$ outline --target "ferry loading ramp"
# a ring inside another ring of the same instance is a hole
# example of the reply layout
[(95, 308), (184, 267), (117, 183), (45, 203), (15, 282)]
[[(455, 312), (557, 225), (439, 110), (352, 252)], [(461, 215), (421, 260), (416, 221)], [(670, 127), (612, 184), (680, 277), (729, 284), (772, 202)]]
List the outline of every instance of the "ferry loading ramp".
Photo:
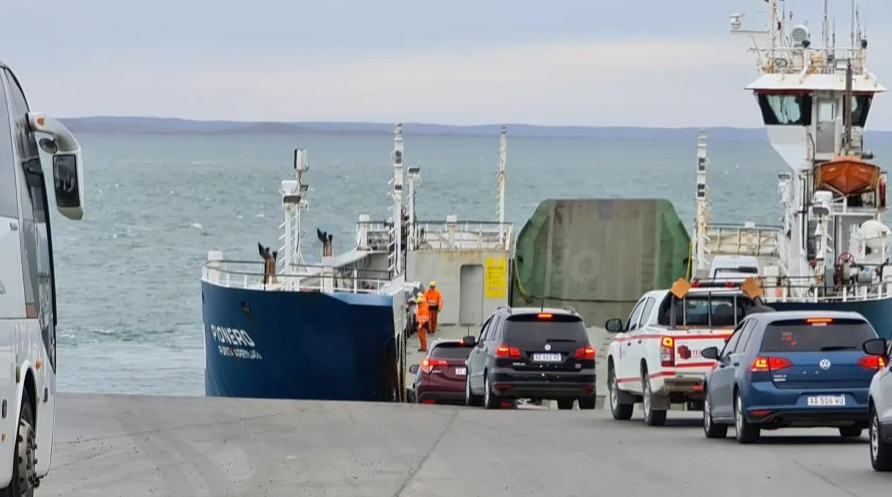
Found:
[(668, 288), (677, 278), (686, 276), (690, 247), (690, 237), (671, 203), (662, 199), (584, 199), (568, 200), (550, 199), (542, 202), (517, 236), (514, 261), (511, 303), (515, 306), (543, 305), (548, 306), (570, 306), (580, 313), (589, 326), (600, 325), (607, 319), (616, 317), (626, 318), (641, 295), (656, 288)]

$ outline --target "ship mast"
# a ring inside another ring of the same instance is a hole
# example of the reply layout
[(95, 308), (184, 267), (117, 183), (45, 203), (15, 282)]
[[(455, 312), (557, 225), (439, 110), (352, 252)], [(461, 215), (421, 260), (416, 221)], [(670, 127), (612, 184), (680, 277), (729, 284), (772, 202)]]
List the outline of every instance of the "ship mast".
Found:
[(403, 264), (403, 253), (402, 226), (403, 218), (402, 214), (403, 198), (403, 182), (404, 178), (403, 167), (403, 144), (402, 123), (396, 123), (394, 131), (394, 146), (392, 156), (392, 164), (394, 176), (391, 182), (392, 186), (391, 194), (393, 202), (392, 225), (392, 246), (390, 266), (391, 276), (395, 277), (402, 272)]
[(706, 256), (708, 205), (707, 180), (708, 164), (706, 134), (706, 130), (700, 130), (698, 137), (696, 187), (696, 208), (695, 231), (694, 244), (695, 242), (695, 253), (697, 261), (697, 271), (703, 271), (708, 270)]
[(497, 177), (498, 212), (499, 232), (499, 244), (505, 244), (505, 214), (506, 192), (506, 178), (507, 156), (507, 134), (506, 127), (503, 126), (501, 129), (499, 145), (499, 161)]
[(306, 149), (294, 149), (294, 160), (295, 180), (282, 181), (281, 190), (283, 208), (285, 212), (284, 233), (285, 243), (280, 251), (284, 256), (280, 259), (285, 271), (300, 270), (304, 263), (301, 250), (301, 245), (303, 234), (301, 230), (301, 222), (302, 212), (307, 210), (308, 204), (307, 199), (308, 185), (302, 182), (302, 178), (309, 168)]

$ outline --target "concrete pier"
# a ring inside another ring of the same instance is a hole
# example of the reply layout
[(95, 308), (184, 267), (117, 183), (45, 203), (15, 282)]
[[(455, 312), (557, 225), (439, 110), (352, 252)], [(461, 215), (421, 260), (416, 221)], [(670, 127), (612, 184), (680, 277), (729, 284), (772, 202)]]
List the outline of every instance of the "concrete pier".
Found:
[(847, 442), (833, 430), (790, 430), (767, 434), (761, 445), (744, 447), (731, 440), (705, 440), (697, 413), (676, 413), (665, 428), (646, 428), (639, 415), (627, 422), (612, 421), (606, 411), (515, 410), (490, 411), (464, 407), (336, 402), (285, 401), (66, 394), (59, 397), (58, 424), (51, 474), (38, 490), (36, 496), (127, 497), (203, 496), (424, 497), (608, 496), (623, 493), (669, 497), (712, 495), (720, 487), (724, 497), (757, 495), (876, 496), (888, 489), (888, 476), (871, 472), (866, 438)]

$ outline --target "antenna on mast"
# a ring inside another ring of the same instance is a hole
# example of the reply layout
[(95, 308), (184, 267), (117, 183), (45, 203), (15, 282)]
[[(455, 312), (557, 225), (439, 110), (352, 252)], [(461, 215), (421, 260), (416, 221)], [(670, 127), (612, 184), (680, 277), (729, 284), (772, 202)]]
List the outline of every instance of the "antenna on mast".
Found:
[(851, 43), (850, 47), (853, 48), (857, 47), (857, 19), (858, 15), (857, 4), (857, 0), (851, 0), (851, 10), (850, 29)]
[(829, 23), (829, 0), (824, 0), (823, 22), (822, 31), (824, 49), (830, 46), (830, 41), (831, 35)]

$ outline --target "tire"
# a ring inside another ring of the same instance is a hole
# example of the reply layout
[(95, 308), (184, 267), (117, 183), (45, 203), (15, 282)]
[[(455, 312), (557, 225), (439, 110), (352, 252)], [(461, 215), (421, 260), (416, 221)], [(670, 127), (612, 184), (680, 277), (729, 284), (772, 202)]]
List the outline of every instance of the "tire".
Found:
[(470, 387), (470, 374), (466, 374), (465, 398), (465, 402), (466, 406), (478, 406), (482, 405), (482, 398), (479, 396), (472, 393)]
[(720, 425), (715, 423), (711, 414), (711, 404), (709, 400), (709, 396), (707, 391), (704, 402), (703, 411), (703, 425), (706, 438), (711, 439), (726, 438), (728, 430), (728, 425)]
[(618, 383), (611, 363), (608, 372), (608, 390), (610, 406), (612, 417), (616, 420), (630, 420), (633, 414), (634, 404), (622, 404), (619, 402), (620, 392), (618, 388)]
[(502, 400), (500, 397), (492, 392), (492, 387), (489, 381), (488, 373), (484, 373), (484, 400), (483, 404), (485, 409), (500, 409)]
[(557, 399), (558, 410), (572, 410), (574, 406), (575, 399)]
[(739, 444), (752, 444), (759, 442), (761, 431), (759, 427), (752, 424), (747, 420), (743, 414), (744, 410), (742, 399), (738, 391), (735, 395), (735, 405), (734, 410), (736, 433), (736, 438)]
[(18, 464), (14, 464), (11, 482), (8, 487), (0, 490), (0, 497), (33, 497), (35, 487), (38, 481), (36, 475), (36, 435), (34, 429), (34, 419), (28, 394), (24, 392), (22, 400), (22, 406), (16, 438), (17, 442), (16, 447)]
[(859, 426), (847, 426), (843, 427), (839, 427), (840, 436), (847, 438), (856, 438), (861, 436), (863, 429)]
[(653, 399), (654, 395), (651, 389), (649, 378), (645, 368), (642, 373), (642, 389), (643, 393), (644, 421), (649, 426), (664, 426), (667, 419), (667, 411), (663, 410), (653, 410), (652, 407)]
[(883, 441), (882, 429), (877, 412), (873, 406), (871, 406), (870, 413), (869, 438), (870, 438), (870, 454), (871, 464), (874, 470), (880, 472), (887, 472), (892, 471), (892, 445)]
[(592, 410), (596, 408), (597, 400), (595, 395), (587, 397), (581, 397), (577, 399), (578, 405), (580, 410)]

